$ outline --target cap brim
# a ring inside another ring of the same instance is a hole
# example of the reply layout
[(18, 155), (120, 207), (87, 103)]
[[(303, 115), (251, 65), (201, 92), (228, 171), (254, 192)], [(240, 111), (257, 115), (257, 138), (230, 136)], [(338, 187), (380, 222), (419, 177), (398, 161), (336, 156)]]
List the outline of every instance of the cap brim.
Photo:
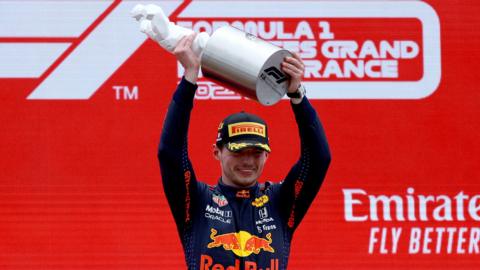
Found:
[(252, 148), (250, 147), (258, 148), (264, 150), (268, 152), (271, 152), (271, 150), (268, 144), (265, 144), (253, 141), (241, 141), (237, 142), (230, 142), (225, 145), (229, 151), (236, 152), (242, 150), (246, 148)]

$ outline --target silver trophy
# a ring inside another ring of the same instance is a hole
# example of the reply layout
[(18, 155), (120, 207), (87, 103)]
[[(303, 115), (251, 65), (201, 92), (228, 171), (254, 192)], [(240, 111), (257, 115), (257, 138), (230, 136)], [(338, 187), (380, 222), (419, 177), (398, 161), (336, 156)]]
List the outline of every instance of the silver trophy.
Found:
[[(287, 75), (281, 71), (281, 64), (286, 56), (293, 56), (290, 52), (236, 28), (227, 25), (218, 29), (210, 36), (204, 32), (198, 34), (192, 45), (193, 52), (201, 57), (201, 69), (204, 76), (221, 85), (259, 102), (264, 105), (272, 105), (279, 101), (286, 93), (289, 79)], [(154, 40), (167, 51), (172, 52), (176, 45), (182, 37), (192, 34), (192, 30), (171, 23), (160, 7), (153, 5), (137, 5), (132, 11), (132, 15), (140, 24), (140, 30)]]

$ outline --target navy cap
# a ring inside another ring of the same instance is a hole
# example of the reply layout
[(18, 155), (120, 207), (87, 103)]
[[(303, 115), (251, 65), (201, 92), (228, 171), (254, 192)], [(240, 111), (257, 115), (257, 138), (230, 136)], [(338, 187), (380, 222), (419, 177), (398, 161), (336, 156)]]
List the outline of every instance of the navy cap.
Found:
[(221, 122), (218, 128), (218, 131), (216, 143), (219, 146), (225, 146), (229, 150), (235, 152), (250, 147), (254, 147), (259, 148), (268, 152), (271, 152), (269, 144), (267, 128), (265, 121), (255, 115), (244, 112), (241, 112), (230, 115)]

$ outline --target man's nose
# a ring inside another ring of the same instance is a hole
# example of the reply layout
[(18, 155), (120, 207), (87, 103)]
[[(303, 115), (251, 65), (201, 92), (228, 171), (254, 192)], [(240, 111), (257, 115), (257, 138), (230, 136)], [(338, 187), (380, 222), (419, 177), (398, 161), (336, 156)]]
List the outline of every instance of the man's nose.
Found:
[(246, 155), (242, 155), (241, 158), (242, 163), (247, 164), (253, 164), (254, 158), (252, 155), (244, 154)]

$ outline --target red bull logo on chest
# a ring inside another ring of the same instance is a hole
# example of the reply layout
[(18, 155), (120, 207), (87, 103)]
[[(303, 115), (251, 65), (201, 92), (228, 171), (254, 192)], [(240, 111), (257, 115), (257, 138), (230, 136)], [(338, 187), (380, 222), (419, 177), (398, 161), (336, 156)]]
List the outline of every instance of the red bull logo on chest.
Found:
[(213, 240), (206, 246), (209, 248), (214, 248), (221, 247), (228, 251), (231, 251), (238, 256), (243, 257), (247, 257), (253, 253), (258, 254), (262, 251), (274, 253), (275, 251), (271, 245), (272, 242), (271, 233), (267, 233), (266, 238), (262, 238), (251, 234), (245, 231), (240, 231), (236, 233), (230, 233), (217, 235), (217, 231), (212, 228), (210, 238)]

